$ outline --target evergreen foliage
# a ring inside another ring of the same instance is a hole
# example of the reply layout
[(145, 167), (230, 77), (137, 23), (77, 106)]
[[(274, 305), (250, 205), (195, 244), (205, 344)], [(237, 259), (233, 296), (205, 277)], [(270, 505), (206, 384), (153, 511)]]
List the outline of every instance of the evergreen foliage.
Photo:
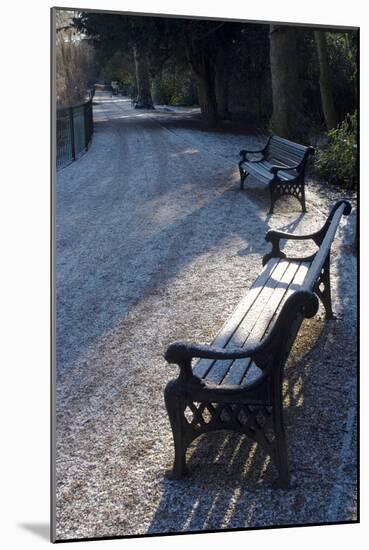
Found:
[(317, 174), (323, 179), (333, 184), (348, 188), (357, 187), (357, 112), (355, 111), (352, 115), (348, 114), (342, 122), (334, 129), (327, 133), (328, 141), (326, 146), (318, 149), (315, 165)]

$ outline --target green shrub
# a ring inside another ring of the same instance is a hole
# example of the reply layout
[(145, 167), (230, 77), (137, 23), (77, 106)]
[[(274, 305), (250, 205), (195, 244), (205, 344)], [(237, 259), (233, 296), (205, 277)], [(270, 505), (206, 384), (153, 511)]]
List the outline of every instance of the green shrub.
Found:
[(357, 183), (357, 113), (356, 111), (351, 115), (348, 114), (341, 124), (335, 129), (327, 132), (328, 140), (327, 145), (317, 150), (315, 165), (317, 175), (329, 182), (344, 187), (356, 187)]

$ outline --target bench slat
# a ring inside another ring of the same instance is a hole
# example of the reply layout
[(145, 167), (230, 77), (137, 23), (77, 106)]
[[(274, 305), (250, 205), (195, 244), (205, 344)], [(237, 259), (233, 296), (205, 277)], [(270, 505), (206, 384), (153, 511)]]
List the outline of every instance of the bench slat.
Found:
[[(214, 346), (224, 347), (230, 339), (237, 328), (262, 290), (264, 286), (273, 273), (280, 260), (277, 258), (272, 258), (266, 265), (249, 290), (241, 300), (234, 311), (232, 315), (226, 322), (212, 343)], [(214, 362), (214, 360), (206, 359), (201, 359), (193, 366), (193, 373), (200, 377), (204, 377)]]
[[(249, 174), (257, 176), (261, 180), (265, 183), (269, 182), (275, 177), (266, 166), (265, 164), (257, 163), (246, 163), (245, 167)], [(296, 179), (297, 173), (295, 170), (286, 172), (282, 170), (282, 171), (278, 172), (278, 179), (285, 181)]]
[(278, 172), (278, 179), (282, 181), (290, 181), (295, 179), (298, 175), (298, 173), (294, 170), (290, 170), (292, 171), (284, 172), (285, 171)]
[(250, 174), (253, 174), (258, 176), (267, 180), (269, 180), (273, 178), (273, 174), (266, 168), (258, 163), (246, 163), (245, 167)]
[(328, 254), (340, 221), (342, 215), (345, 208), (345, 204), (342, 204), (337, 210), (332, 219), (328, 230), (312, 263), (307, 277), (304, 283), (304, 287), (312, 291), (322, 269)]
[[(282, 308), (284, 304), (290, 295), (296, 290), (300, 289), (309, 271), (311, 264), (310, 262), (301, 262), (299, 267), (292, 282), (279, 305), (270, 321), (268, 326), (263, 336), (264, 337), (269, 331), (272, 327), (275, 321), (279, 315)], [(248, 384), (254, 381), (258, 373), (261, 374), (259, 369), (253, 361), (249, 361), (250, 365), (245, 370), (244, 378), (240, 380), (239, 384), (243, 385)]]
[[(278, 155), (278, 157), (274, 152), (273, 155), (269, 155), (266, 157), (268, 162), (272, 165), (281, 165), (285, 167), (286, 169), (290, 167), (292, 167), (296, 165), (300, 165), (302, 161), (302, 159), (297, 158), (289, 156), (282, 155)], [(298, 170), (300, 169), (298, 168), (294, 168)]]
[(303, 154), (299, 154), (283, 149), (272, 148), (267, 151), (266, 157), (268, 160), (273, 158), (278, 161), (280, 158), (287, 163), (285, 164), (297, 163), (301, 162), (305, 155)]
[(259, 165), (269, 172), (270, 172), (272, 166), (279, 165), (280, 165), (281, 169), (286, 168), (284, 169), (288, 169), (288, 165), (280, 161), (276, 161), (270, 162), (267, 160), (266, 160), (259, 161)]
[(305, 151), (309, 148), (308, 147), (302, 144), (296, 143), (276, 135), (273, 135), (269, 143), (269, 145), (277, 144), (281, 146), (286, 146), (293, 150), (301, 150)]
[(289, 142), (278, 141), (277, 139), (272, 139), (266, 151), (266, 155), (267, 159), (273, 159), (274, 163), (279, 160), (289, 165), (296, 163), (301, 163), (307, 153), (308, 149), (307, 147), (296, 144)]
[(264, 183), (269, 183), (273, 177), (273, 176), (270, 171), (257, 164), (251, 163), (245, 163), (244, 168), (250, 174), (256, 177), (261, 181)]
[[(265, 330), (268, 323), (294, 276), (299, 264), (281, 260), (275, 269), (271, 278), (269, 279), (242, 322), (237, 329), (228, 343), (226, 347), (242, 347), (246, 343), (251, 345), (258, 342)], [(206, 380), (215, 384), (220, 384), (233, 362), (231, 359), (224, 361), (216, 361), (211, 368), (206, 376)]]
[[(257, 298), (248, 312), (243, 321), (237, 328), (229, 341), (225, 347), (241, 347), (244, 345), (252, 326), (256, 323), (264, 308), (268, 302), (274, 290), (288, 267), (289, 262), (281, 260), (273, 272), (272, 277), (268, 279), (267, 283), (262, 289)], [(218, 385), (227, 372), (233, 361), (231, 360), (226, 360), (224, 361), (215, 361), (206, 376), (206, 380)]]
[[(298, 262), (291, 262), (279, 285), (274, 291), (270, 301), (262, 314), (248, 336), (246, 344), (251, 345), (256, 344), (263, 339), (270, 327), (273, 320), (282, 307), (285, 301), (288, 297), (296, 288), (296, 286), (302, 283), (306, 275), (309, 264), (301, 264)], [(226, 384), (240, 384), (242, 379), (248, 374), (248, 371), (251, 367), (251, 359), (238, 359), (233, 362), (223, 382)], [(256, 374), (259, 370), (256, 366), (252, 369)], [(249, 382), (248, 376), (246, 381)]]
[(268, 149), (270, 150), (279, 151), (284, 151), (292, 154), (298, 156), (303, 157), (306, 153), (308, 149), (307, 147), (296, 144), (289, 143), (277, 142), (276, 140), (272, 140), (269, 145)]
[(266, 158), (268, 162), (272, 165), (281, 165), (287, 169), (287, 168), (292, 167), (296, 165), (300, 165), (302, 161), (302, 159), (290, 156), (279, 154), (274, 153), (271, 155), (267, 155)]

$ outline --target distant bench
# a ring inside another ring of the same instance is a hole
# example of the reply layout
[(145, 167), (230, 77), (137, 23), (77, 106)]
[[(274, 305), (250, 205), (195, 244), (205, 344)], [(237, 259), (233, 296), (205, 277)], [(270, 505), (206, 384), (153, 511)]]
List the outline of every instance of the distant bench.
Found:
[[(294, 195), (300, 202), (304, 213), (306, 211), (304, 181), (306, 160), (309, 154), (314, 154), (314, 148), (301, 145), (275, 135), (271, 135), (268, 139), (264, 147), (258, 150), (241, 150), (240, 154), (242, 158), (239, 164), (241, 183), (241, 189), (244, 189), (244, 181), (248, 175), (253, 175), (261, 181), (269, 185), (271, 202), (270, 213), (273, 213), (274, 205), (278, 198), (284, 195)], [(249, 159), (249, 154), (261, 154), (261, 158), (255, 160)]]
[[(348, 215), (352, 208), (346, 200), (335, 204), (322, 228), (311, 235), (295, 235), (272, 230), (267, 233), (266, 240), (272, 244), (272, 251), (263, 258), (264, 267), (249, 291), (240, 302), (211, 345), (200, 345), (178, 341), (170, 345), (165, 354), (166, 361), (179, 365), (180, 373), (178, 378), (169, 382), (165, 390), (165, 401), (174, 437), (175, 455), (172, 477), (178, 480), (186, 471), (186, 450), (191, 441), (203, 433), (215, 430), (231, 430), (245, 434), (260, 445), (271, 457), (279, 473), (277, 486), (288, 487), (289, 475), (287, 445), (283, 421), (282, 388), (284, 366), (303, 320), (314, 316), (318, 310), (318, 296), (324, 305), (327, 318), (332, 318), (330, 279), (330, 249), (342, 215)], [(282, 239), (293, 240), (312, 240), (319, 247), (316, 253), (303, 258), (288, 258), (279, 248)], [(201, 358), (192, 368), (192, 358)]]

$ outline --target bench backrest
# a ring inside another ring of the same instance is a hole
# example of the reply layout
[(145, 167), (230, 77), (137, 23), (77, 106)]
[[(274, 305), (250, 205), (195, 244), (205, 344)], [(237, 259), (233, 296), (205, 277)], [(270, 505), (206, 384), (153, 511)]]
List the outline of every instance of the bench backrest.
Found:
[(327, 258), (339, 224), (342, 216), (348, 208), (347, 203), (343, 202), (337, 209), (333, 215), (328, 226), (324, 237), (310, 267), (303, 284), (303, 288), (312, 292), (319, 277), (322, 269)]
[[(316, 285), (319, 284), (321, 272), (330, 253), (331, 246), (341, 219), (342, 215), (348, 215), (351, 210), (351, 205), (346, 201), (339, 201), (332, 209), (328, 218), (321, 230), (308, 237), (313, 239), (319, 245), (319, 249), (315, 255), (308, 270), (307, 274), (301, 286), (294, 289), (294, 292), (287, 298), (266, 339), (278, 345), (287, 346), (284, 348), (285, 358), (286, 358), (292, 345), (295, 336), (304, 317), (308, 318), (314, 316), (318, 309), (318, 299), (316, 293)], [(302, 315), (301, 305), (304, 312)]]
[(313, 147), (309, 147), (295, 143), (281, 137), (273, 135), (270, 139), (265, 152), (266, 159), (272, 164), (280, 164), (290, 166), (297, 164), (302, 165), (307, 155), (314, 151)]

